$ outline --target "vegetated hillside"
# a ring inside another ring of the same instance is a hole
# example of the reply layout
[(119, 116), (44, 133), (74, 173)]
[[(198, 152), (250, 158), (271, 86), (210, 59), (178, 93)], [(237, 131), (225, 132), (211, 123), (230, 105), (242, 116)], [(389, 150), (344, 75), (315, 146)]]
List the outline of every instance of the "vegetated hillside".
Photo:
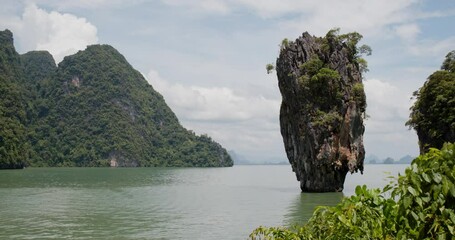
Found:
[(23, 66), (18, 71), (26, 76), (20, 82), (26, 94), (25, 101), (27, 112), (27, 130), (28, 142), (32, 149), (30, 158), (27, 163), (30, 166), (210, 166), (232, 166), (232, 160), (224, 148), (207, 136), (198, 136), (182, 127), (175, 115), (166, 104), (162, 96), (153, 89), (139, 72), (135, 70), (117, 50), (107, 45), (93, 45), (84, 50), (66, 58), (56, 67), (51, 55), (46, 52), (31, 52), (21, 56), (18, 66)]
[(5, 31), (0, 31), (0, 168), (19, 168), (23, 167), (28, 159), (29, 147), (26, 141), (26, 109), (23, 95), (23, 91), (19, 83), (23, 81), (23, 76), (21, 68), (19, 56), (15, 50), (12, 40), (12, 33), (7, 30)]

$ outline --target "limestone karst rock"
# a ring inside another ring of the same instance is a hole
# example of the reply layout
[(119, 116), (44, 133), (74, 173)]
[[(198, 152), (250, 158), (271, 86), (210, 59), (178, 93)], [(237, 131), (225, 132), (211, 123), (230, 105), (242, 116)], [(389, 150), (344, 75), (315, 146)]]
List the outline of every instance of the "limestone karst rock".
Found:
[(206, 135), (198, 135), (182, 126), (177, 117), (166, 103), (162, 95), (149, 84), (140, 72), (134, 69), (116, 49), (108, 45), (92, 45), (74, 55), (68, 56), (56, 66), (51, 54), (44, 51), (35, 51), (20, 55), (15, 51), (12, 33), (8, 30), (0, 32), (0, 168), (14, 168), (48, 166), (54, 167), (67, 166), (90, 167), (148, 167), (152, 166), (167, 167), (225, 167), (232, 166), (233, 162), (226, 149)]
[(342, 191), (347, 172), (363, 171), (363, 162), (365, 155), (363, 140), (364, 127), (363, 120), (365, 115), (366, 101), (362, 80), (361, 69), (365, 67), (365, 61), (359, 56), (363, 49), (356, 46), (361, 37), (357, 32), (338, 36), (337, 31), (330, 31), (324, 38), (312, 36), (306, 32), (294, 42), (284, 40), (276, 64), (276, 68), (282, 99), (280, 114), (281, 131), (287, 155), (303, 192), (319, 192)]

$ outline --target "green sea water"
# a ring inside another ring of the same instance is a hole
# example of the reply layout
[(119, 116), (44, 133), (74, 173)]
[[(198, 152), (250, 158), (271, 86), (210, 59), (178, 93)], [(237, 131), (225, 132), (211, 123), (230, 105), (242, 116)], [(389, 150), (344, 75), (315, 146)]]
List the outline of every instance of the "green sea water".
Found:
[(335, 205), (344, 196), (353, 194), (356, 184), (365, 184), (372, 187), (381, 187), (389, 181), (386, 176), (403, 172), (406, 165), (367, 165), (364, 175), (356, 174), (352, 175), (348, 174), (343, 193), (321, 193), (317, 194), (301, 193), (290, 166), (235, 166), (231, 168), (32, 168), (21, 170), (0, 170), (0, 239), (246, 239), (251, 231), (259, 226), (288, 226), (304, 223), (311, 215), (317, 205)]

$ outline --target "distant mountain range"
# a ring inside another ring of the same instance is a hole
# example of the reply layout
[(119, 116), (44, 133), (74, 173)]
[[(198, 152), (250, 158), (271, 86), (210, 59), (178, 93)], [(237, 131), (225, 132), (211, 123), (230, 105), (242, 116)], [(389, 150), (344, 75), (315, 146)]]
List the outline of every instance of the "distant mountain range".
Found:
[(234, 151), (230, 150), (232, 151), (228, 151), (229, 156), (230, 155), (234, 162), (234, 165), (288, 165), (290, 164), (288, 160), (286, 159), (279, 159), (273, 158), (267, 159), (263, 161), (252, 161), (248, 160), (243, 156), (238, 154)]
[(410, 164), (415, 157), (408, 155), (401, 157), (398, 161), (390, 157), (384, 158), (386, 159), (381, 159), (378, 157), (374, 155), (367, 155), (369, 156), (365, 157), (364, 163), (367, 164)]
[[(227, 151), (233, 160), (235, 165), (288, 165), (290, 164), (287, 159), (277, 159), (275, 158), (262, 161), (249, 161), (246, 157), (239, 154), (232, 150)], [(388, 157), (384, 159), (381, 159), (375, 155), (372, 154), (365, 157), (364, 164), (410, 164), (415, 157), (408, 155), (406, 155), (397, 160), (393, 159), (395, 158)]]

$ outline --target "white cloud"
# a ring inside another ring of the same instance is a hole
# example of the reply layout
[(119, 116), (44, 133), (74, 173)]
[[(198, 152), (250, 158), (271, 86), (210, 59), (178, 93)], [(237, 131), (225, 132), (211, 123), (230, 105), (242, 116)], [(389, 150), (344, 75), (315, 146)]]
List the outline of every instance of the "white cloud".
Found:
[(411, 54), (415, 56), (423, 56), (430, 57), (428, 56), (440, 57), (444, 56), (448, 52), (452, 50), (455, 43), (455, 37), (449, 37), (445, 39), (438, 40), (432, 39), (419, 39), (418, 37), (421, 32), (419, 25), (415, 23), (411, 23), (407, 24), (403, 24), (395, 27), (394, 30), (395, 34), (402, 40), (403, 48), (407, 50)]
[[(54, 8), (59, 10), (78, 9), (102, 9), (129, 6), (143, 2), (148, 0), (126, 0), (128, 1), (122, 0), (73, 0), (69, 1), (55, 0), (33, 0), (36, 4), (50, 6)], [(25, 0), (28, 1), (30, 0)]]
[(110, 0), (112, 1), (106, 0), (76, 0), (70, 1), (50, 0), (38, 0), (38, 2), (52, 5), (60, 9), (73, 8), (71, 7), (91, 8), (96, 8), (100, 6), (104, 5), (108, 3), (117, 2), (114, 0)]
[[(384, 28), (392, 24), (399, 24), (414, 19), (418, 18), (412, 8), (419, 0), (403, 0), (389, 1), (377, 0), (365, 1), (351, 0), (341, 1), (337, 0), (317, 1), (285, 0), (264, 0), (260, 1), (254, 0), (161, 0), (166, 4), (173, 6), (183, 7), (204, 12), (228, 14), (237, 11), (242, 12), (245, 8), (264, 19), (279, 19), (278, 24), (292, 32), (300, 33), (303, 25), (307, 31), (317, 35), (325, 34), (330, 28), (339, 27), (347, 31), (352, 31), (382, 33)], [(426, 12), (424, 17), (434, 16)], [(437, 16), (441, 15), (439, 12)]]
[(294, 28), (299, 29), (303, 26), (308, 26), (311, 32), (319, 35), (334, 27), (339, 27), (344, 31), (357, 31), (365, 35), (372, 34), (383, 34), (390, 25), (403, 22), (412, 17), (409, 7), (416, 1), (410, 0), (388, 1), (375, 0), (377, 1), (352, 1), (324, 1), (319, 4), (315, 5), (309, 14), (309, 17), (305, 16), (300, 18), (300, 21), (292, 21), (291, 23)]
[(407, 47), (408, 51), (412, 54), (416, 56), (434, 57), (438, 57), (441, 61), (442, 62), (443, 57), (450, 51), (454, 49), (455, 43), (455, 37), (449, 37), (449, 38), (438, 40), (429, 39), (418, 41), (412, 44), (408, 44)]
[(411, 23), (413, 24), (405, 24), (397, 26), (395, 29), (396, 34), (403, 40), (409, 42), (413, 42), (421, 31), (420, 30), (419, 26), (415, 23)]
[[(409, 116), (409, 108), (414, 102), (411, 100), (412, 92), (398, 87), (390, 83), (376, 79), (372, 79), (364, 81), (365, 91), (367, 98), (367, 113), (369, 117), (366, 121), (366, 130), (364, 138), (367, 152), (371, 152), (383, 158), (389, 156), (397, 158), (407, 154), (417, 155), (418, 148), (416, 135), (413, 131), (409, 131), (405, 124)], [(392, 151), (388, 150), (395, 149)]]
[(164, 96), (167, 102), (176, 112), (180, 113), (183, 118), (194, 121), (243, 121), (257, 118), (274, 119), (279, 114), (278, 111), (280, 105), (280, 101), (275, 99), (267, 99), (262, 96), (242, 96), (235, 93), (234, 90), (226, 87), (213, 87), (185, 86), (179, 83), (172, 84), (167, 81), (163, 80), (155, 70), (151, 70), (147, 75), (148, 82), (159, 92)]
[(408, 110), (412, 103), (410, 99), (412, 95), (412, 92), (408, 92), (395, 86), (388, 82), (383, 81), (376, 79), (371, 79), (364, 81), (365, 91), (367, 98), (367, 111), (368, 111), (372, 121), (377, 120), (382, 121), (395, 120), (397, 119), (402, 120), (407, 119), (409, 114)]
[(226, 2), (227, 1), (219, 0), (162, 0), (162, 2), (168, 5), (173, 6), (181, 7), (195, 11), (201, 12), (201, 11), (210, 13), (215, 14), (226, 14), (230, 12), (230, 10)]
[(151, 69), (146, 77), (147, 81), (159, 92), (163, 95), (167, 103), (179, 118), (184, 126), (200, 134), (205, 133), (209, 135), (228, 149), (234, 149), (238, 153), (245, 156), (250, 159), (265, 161), (260, 156), (268, 156), (282, 161), (284, 157), (283, 143), (280, 134), (278, 118), (281, 99), (268, 99), (262, 96), (243, 96), (239, 94), (234, 90), (226, 87), (210, 87), (188, 86), (178, 83), (171, 83), (161, 78), (157, 71)]
[[(286, 28), (293, 33), (295, 32), (300, 33), (303, 27), (313, 34), (319, 35), (324, 34), (330, 29), (335, 27), (339, 27), (346, 31), (358, 31), (362, 33), (383, 33), (384, 28), (392, 24), (399, 24), (414, 19), (418, 18), (412, 8), (418, 1), (416, 0), (404, 0), (388, 1), (378, 0), (364, 1), (352, 0), (340, 1), (336, 0), (318, 1), (284, 0), (265, 0), (261, 1), (253, 0), (214, 0), (210, 1), (206, 0), (161, 0), (165, 3), (174, 6), (181, 6), (211, 12), (229, 13), (237, 10), (241, 11), (246, 8), (265, 19), (275, 18), (280, 19), (278, 23), (282, 28)], [(429, 16), (427, 12), (425, 16)]]
[(294, 13), (298, 13), (298, 12), (302, 13), (307, 12), (314, 8), (316, 4), (316, 2), (305, 1), (285, 0), (278, 1), (274, 0), (265, 0), (261, 1), (249, 0), (234, 0), (233, 2), (239, 5), (248, 7), (254, 11), (259, 15), (266, 18), (278, 17), (285, 14)]
[(1, 27), (11, 29), (19, 41), (19, 49), (24, 52), (32, 50), (48, 50), (54, 57), (56, 62), (60, 62), (64, 56), (75, 53), (79, 50), (84, 49), (87, 45), (97, 43), (98, 41), (97, 32), (97, 28), (84, 18), (79, 18), (71, 14), (64, 14), (54, 11), (48, 12), (38, 7), (34, 4), (30, 4), (26, 6), (21, 18), (11, 18), (9, 22), (4, 22)]

